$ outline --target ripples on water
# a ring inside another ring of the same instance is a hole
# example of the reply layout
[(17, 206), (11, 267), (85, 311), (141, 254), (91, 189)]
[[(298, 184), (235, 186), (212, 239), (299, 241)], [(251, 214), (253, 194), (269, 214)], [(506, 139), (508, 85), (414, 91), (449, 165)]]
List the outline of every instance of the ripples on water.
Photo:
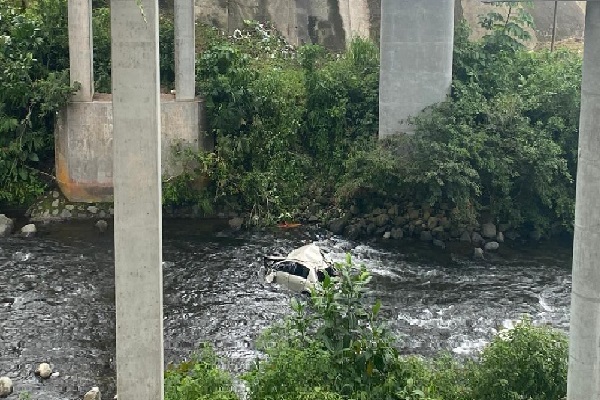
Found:
[[(257, 355), (253, 348), (254, 339), (262, 330), (289, 313), (290, 293), (280, 287), (263, 283), (261, 266), (263, 254), (284, 254), (305, 243), (316, 241), (333, 260), (343, 260), (348, 252), (356, 262), (365, 264), (371, 272), (373, 296), (382, 299), (384, 315), (394, 330), (402, 336), (404, 353), (434, 354), (440, 350), (450, 350), (458, 354), (467, 354), (482, 347), (499, 329), (527, 313), (536, 322), (567, 330), (570, 286), (570, 249), (551, 248), (500, 253), (489, 260), (475, 262), (447, 251), (437, 252), (425, 245), (380, 243), (363, 244), (325, 237), (322, 232), (313, 230), (267, 231), (233, 235), (215, 234), (198, 228), (197, 223), (170, 221), (165, 224), (164, 255), (164, 301), (165, 357), (167, 361), (177, 361), (186, 357), (203, 342), (211, 343), (224, 358), (225, 366), (236, 373), (243, 370)], [(111, 234), (102, 237), (87, 224), (53, 226), (36, 239), (0, 238), (0, 374), (13, 378), (16, 391), (28, 390), (34, 399), (78, 399), (93, 386), (99, 386), (107, 398), (112, 398), (115, 384), (114, 290)], [(37, 363), (49, 361), (61, 376), (41, 382), (32, 374)]]

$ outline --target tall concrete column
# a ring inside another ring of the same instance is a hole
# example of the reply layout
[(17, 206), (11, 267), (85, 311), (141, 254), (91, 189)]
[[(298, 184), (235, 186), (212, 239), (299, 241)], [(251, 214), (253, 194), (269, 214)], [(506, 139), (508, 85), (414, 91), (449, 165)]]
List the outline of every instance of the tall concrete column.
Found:
[(161, 185), (160, 177), (161, 163), (158, 38), (158, 0), (141, 0), (141, 7), (135, 0), (111, 0), (113, 135), (113, 163), (115, 259), (117, 392), (121, 400), (163, 400), (163, 333)]
[(381, 0), (381, 27), (380, 48), (381, 56), (380, 79), (380, 117), (379, 138), (393, 134), (410, 132), (414, 129), (405, 121), (409, 117), (418, 115), (423, 109), (436, 103), (444, 101), (451, 88), (454, 20), (454, 0)]
[(194, 0), (175, 0), (174, 5), (175, 45), (175, 78), (176, 100), (193, 100), (195, 97), (195, 23)]
[(567, 398), (571, 400), (587, 400), (600, 398), (600, 231), (600, 48), (600, 2), (588, 1), (587, 6), (585, 29), (585, 40), (580, 121), (574, 241), (570, 328), (570, 341)]
[(68, 23), (69, 45), (70, 69), (70, 81), (72, 86), (77, 81), (81, 86), (80, 90), (72, 96), (72, 101), (91, 101), (94, 93), (93, 78), (93, 46), (92, 23), (92, 0), (68, 0)]

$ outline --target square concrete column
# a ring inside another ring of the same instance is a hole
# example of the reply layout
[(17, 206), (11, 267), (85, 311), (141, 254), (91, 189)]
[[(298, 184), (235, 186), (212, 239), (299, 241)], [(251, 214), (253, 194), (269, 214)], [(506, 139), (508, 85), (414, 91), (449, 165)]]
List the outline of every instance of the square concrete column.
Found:
[(115, 261), (117, 391), (120, 400), (163, 400), (163, 314), (161, 188), (161, 134), (158, 44), (158, 0), (141, 0), (141, 6), (134, 0), (111, 0), (113, 135), (113, 157)]
[(80, 90), (72, 96), (72, 101), (91, 101), (94, 93), (93, 62), (92, 9), (92, 0), (68, 0), (68, 23), (69, 45), (70, 69), (70, 81), (72, 86), (77, 81), (81, 86)]
[(174, 5), (175, 45), (175, 78), (176, 100), (193, 100), (195, 97), (195, 21), (194, 0), (175, 0)]
[(381, 55), (380, 78), (380, 121), (379, 136), (383, 137), (393, 134), (410, 132), (414, 129), (407, 123), (407, 118), (417, 116), (423, 109), (446, 99), (451, 87), (454, 26), (454, 0), (381, 0), (381, 26), (380, 49)]
[(587, 5), (585, 27), (585, 39), (579, 134), (579, 150), (577, 170), (576, 207), (575, 213), (570, 327), (569, 332), (569, 361), (567, 395), (568, 400), (600, 399), (600, 231), (598, 227), (600, 223), (600, 3), (588, 1)]

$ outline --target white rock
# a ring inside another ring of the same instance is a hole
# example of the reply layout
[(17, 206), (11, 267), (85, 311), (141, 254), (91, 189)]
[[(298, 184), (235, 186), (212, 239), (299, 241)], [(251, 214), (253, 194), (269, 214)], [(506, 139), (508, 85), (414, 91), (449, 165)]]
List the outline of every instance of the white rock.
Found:
[(390, 239), (391, 235), (391, 232), (389, 231), (385, 232), (383, 235), (383, 239)]
[(21, 232), (25, 237), (29, 237), (34, 236), (37, 231), (37, 229), (35, 225), (33, 224), (29, 224), (27, 225), (26, 225), (21, 228)]
[(46, 379), (50, 377), (52, 373), (52, 369), (48, 363), (41, 363), (35, 371), (35, 374), (40, 376), (41, 378)]
[(6, 397), (12, 393), (13, 391), (13, 384), (11, 379), (7, 377), (0, 377), (0, 397)]
[(500, 246), (498, 242), (493, 241), (485, 244), (484, 249), (487, 251), (491, 251), (498, 250)]
[(59, 377), (60, 375), (61, 374), (57, 371), (54, 372), (50, 375), (53, 377)]
[(0, 237), (2, 237), (10, 234), (13, 228), (14, 224), (13, 220), (9, 218), (6, 217), (5, 214), (0, 214)]
[(52, 203), (52, 207), (58, 207), (60, 202), (60, 200), (58, 199), (54, 200)]
[(85, 394), (83, 398), (83, 400), (101, 400), (101, 394), (98, 387), (92, 387), (92, 389)]

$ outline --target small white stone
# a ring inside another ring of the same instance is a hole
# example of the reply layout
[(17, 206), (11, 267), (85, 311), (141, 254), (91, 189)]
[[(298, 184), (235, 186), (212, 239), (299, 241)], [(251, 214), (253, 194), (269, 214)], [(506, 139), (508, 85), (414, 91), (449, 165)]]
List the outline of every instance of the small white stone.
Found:
[(26, 225), (21, 228), (21, 232), (24, 236), (29, 237), (35, 235), (35, 234), (37, 231), (37, 229), (35, 225), (33, 224), (30, 224)]
[(55, 199), (59, 197), (60, 195), (61, 194), (57, 191), (53, 191), (52, 194), (53, 198), (55, 198)]
[(54, 372), (50, 375), (53, 377), (59, 377), (60, 375), (61, 374), (57, 371), (55, 372)]
[(50, 377), (52, 373), (52, 369), (48, 363), (41, 363), (35, 371), (35, 373), (41, 377), (41, 378), (46, 379)]
[(95, 206), (88, 206), (87, 211), (93, 214), (96, 214), (98, 212), (98, 208)]
[(384, 239), (390, 239), (391, 235), (391, 233), (392, 232), (388, 231), (384, 233), (383, 236)]
[(59, 199), (57, 199), (52, 202), (52, 207), (58, 207), (60, 202)]
[(85, 394), (83, 400), (101, 400), (101, 394), (98, 387), (92, 387), (92, 389)]
[(66, 206), (65, 204), (65, 209), (71, 211), (75, 209), (75, 206), (72, 204), (67, 204)]

